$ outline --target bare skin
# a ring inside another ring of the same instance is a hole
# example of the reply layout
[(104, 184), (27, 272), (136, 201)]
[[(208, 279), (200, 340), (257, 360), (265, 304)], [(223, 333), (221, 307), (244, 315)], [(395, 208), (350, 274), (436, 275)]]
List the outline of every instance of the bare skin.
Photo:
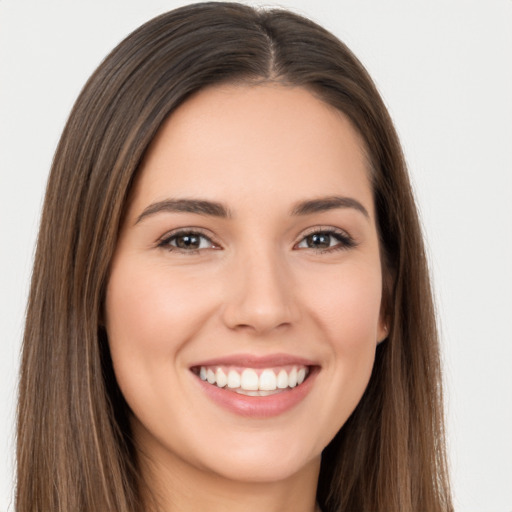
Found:
[[(223, 86), (203, 90), (178, 108), (168, 119), (153, 142), (136, 180), (112, 265), (107, 291), (105, 317), (116, 378), (133, 414), (133, 432), (149, 493), (163, 512), (180, 511), (313, 512), (322, 451), (345, 422), (359, 402), (370, 377), (377, 343), (386, 336), (381, 314), (382, 274), (369, 171), (360, 137), (347, 119), (303, 89), (270, 84), (255, 86)], [(208, 370), (216, 379), (234, 369), (244, 378), (245, 369), (259, 375), (265, 370), (288, 375), (288, 387), (251, 396), (242, 385), (237, 391), (200, 376)], [(302, 370), (302, 381), (298, 384), (291, 375)]]

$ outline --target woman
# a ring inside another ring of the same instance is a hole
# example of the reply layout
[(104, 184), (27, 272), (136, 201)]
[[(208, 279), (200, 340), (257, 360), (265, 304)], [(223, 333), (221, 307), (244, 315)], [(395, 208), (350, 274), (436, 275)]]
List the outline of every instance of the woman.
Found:
[(398, 139), (382, 101), (364, 68), (342, 43), (314, 23), (284, 11), (258, 11), (238, 4), (208, 3), (181, 8), (150, 21), (124, 40), (98, 68), (77, 100), (58, 147), (48, 185), (39, 237), (25, 333), (19, 401), (17, 510), (209, 510), (438, 511), (451, 510), (444, 453), (439, 358), (431, 296), (419, 224)]

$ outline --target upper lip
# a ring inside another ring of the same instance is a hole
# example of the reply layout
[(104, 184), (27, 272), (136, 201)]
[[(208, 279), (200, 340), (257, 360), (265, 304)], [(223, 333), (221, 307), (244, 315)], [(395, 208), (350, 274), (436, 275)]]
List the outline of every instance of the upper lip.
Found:
[(262, 356), (258, 356), (251, 354), (233, 354), (225, 356), (221, 356), (214, 358), (198, 362), (192, 365), (190, 368), (204, 366), (235, 366), (251, 368), (266, 368), (290, 365), (311, 366), (316, 366), (319, 364), (312, 360), (295, 355), (279, 353)]

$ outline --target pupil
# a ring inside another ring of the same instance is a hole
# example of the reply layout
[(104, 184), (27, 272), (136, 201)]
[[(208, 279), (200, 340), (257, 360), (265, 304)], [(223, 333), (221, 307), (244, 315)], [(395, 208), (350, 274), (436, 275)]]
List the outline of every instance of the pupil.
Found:
[(179, 248), (186, 249), (196, 249), (199, 247), (200, 243), (199, 237), (196, 235), (181, 235), (183, 236), (179, 236), (176, 240), (176, 244)]
[(330, 245), (330, 235), (326, 234), (322, 234), (316, 233), (309, 236), (308, 237), (308, 244), (310, 247), (317, 248), (328, 248)]

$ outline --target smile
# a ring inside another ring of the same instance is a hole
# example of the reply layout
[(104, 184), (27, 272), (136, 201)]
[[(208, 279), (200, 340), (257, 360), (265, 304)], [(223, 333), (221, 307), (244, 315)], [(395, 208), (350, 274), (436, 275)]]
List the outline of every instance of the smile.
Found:
[(317, 362), (299, 357), (283, 354), (277, 354), (261, 357), (257, 357), (250, 355), (238, 354), (195, 363), (189, 368), (203, 395), (210, 401), (227, 410), (240, 416), (256, 418), (267, 418), (280, 415), (298, 406), (308, 396), (322, 368)]
[(308, 366), (302, 365), (295, 365), (272, 368), (244, 368), (225, 366), (201, 366), (193, 370), (202, 380), (219, 388), (223, 388), (247, 396), (270, 396), (301, 385), (307, 377), (310, 371)]

